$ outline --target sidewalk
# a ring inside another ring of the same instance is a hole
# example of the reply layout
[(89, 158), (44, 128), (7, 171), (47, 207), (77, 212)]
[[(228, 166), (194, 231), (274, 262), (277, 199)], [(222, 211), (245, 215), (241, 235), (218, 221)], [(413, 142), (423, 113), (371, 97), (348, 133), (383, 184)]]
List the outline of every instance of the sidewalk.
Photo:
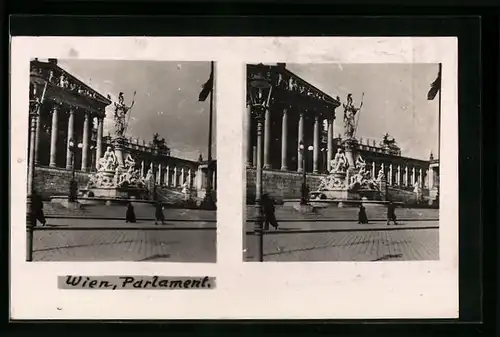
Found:
[(175, 221), (177, 220), (166, 220), (162, 226), (159, 222), (158, 226), (154, 224), (154, 219), (143, 220), (139, 219), (136, 223), (127, 223), (123, 220), (109, 219), (69, 218), (48, 218), (46, 227), (37, 226), (35, 230), (48, 230), (56, 228), (74, 228), (72, 227), (85, 228), (96, 227), (101, 229), (106, 228), (113, 228), (117, 230), (124, 228), (151, 229), (155, 230), (164, 229), (194, 229), (198, 228), (211, 229), (216, 230), (216, 223), (211, 221), (210, 222), (199, 220)]
[[(422, 229), (439, 229), (439, 221), (410, 221), (406, 222), (402, 221), (398, 221), (398, 225), (386, 225), (386, 221), (371, 221), (367, 224), (359, 224), (355, 221), (316, 221), (312, 220), (306, 221), (294, 221), (280, 220), (278, 219), (279, 226), (278, 230), (275, 230), (271, 227), (269, 231), (266, 232), (266, 235), (271, 235), (292, 233), (296, 233), (302, 231), (315, 231), (319, 232), (334, 231), (392, 231), (399, 230)], [(246, 229), (247, 233), (254, 231), (255, 222), (246, 222)]]

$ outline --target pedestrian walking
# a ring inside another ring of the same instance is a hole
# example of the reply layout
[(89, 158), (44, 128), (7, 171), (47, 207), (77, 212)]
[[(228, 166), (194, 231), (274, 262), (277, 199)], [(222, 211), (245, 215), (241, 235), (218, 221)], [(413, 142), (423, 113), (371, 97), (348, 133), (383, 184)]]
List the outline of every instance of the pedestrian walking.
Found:
[(275, 206), (274, 199), (270, 198), (268, 194), (263, 194), (261, 198), (261, 206), (264, 213), (265, 219), (265, 223), (264, 228), (265, 230), (269, 230), (269, 224), (270, 224), (276, 229), (278, 229), (279, 225), (276, 219), (275, 214)]
[(157, 223), (160, 222), (163, 226), (164, 222), (163, 206), (160, 202), (156, 202), (155, 207), (155, 225), (159, 224)]
[(136, 217), (135, 213), (134, 208), (131, 202), (128, 202), (126, 214), (126, 223), (135, 223), (136, 221)]
[(44, 227), (46, 225), (46, 221), (43, 210), (43, 201), (41, 196), (37, 191), (33, 191), (33, 193), (31, 197), (32, 207), (32, 215), (34, 218), (35, 227), (37, 223), (38, 220)]
[(358, 214), (358, 224), (368, 224), (368, 220), (365, 207), (361, 204), (360, 203)]
[(398, 225), (397, 220), (397, 218), (395, 212), (395, 204), (391, 201), (390, 201), (387, 208), (387, 225), (390, 225), (390, 222), (393, 221), (394, 223), (394, 225)]

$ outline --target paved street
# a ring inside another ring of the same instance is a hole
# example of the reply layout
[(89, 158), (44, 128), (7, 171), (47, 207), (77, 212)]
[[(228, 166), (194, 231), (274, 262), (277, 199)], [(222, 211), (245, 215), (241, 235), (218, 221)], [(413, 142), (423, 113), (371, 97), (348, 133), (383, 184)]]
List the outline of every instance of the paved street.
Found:
[(166, 221), (164, 225), (155, 226), (151, 216), (152, 206), (136, 207), (137, 223), (128, 224), (123, 220), (95, 219), (99, 217), (112, 218), (123, 217), (124, 207), (116, 206), (93, 206), (79, 212), (79, 219), (65, 218), (51, 218), (55, 216), (72, 216), (71, 212), (55, 212), (49, 205), (47, 215), (48, 226), (34, 232), (34, 244), (33, 261), (149, 261), (172, 262), (216, 262), (216, 231), (215, 212), (211, 212), (195, 210), (164, 210)]
[[(439, 260), (439, 231), (437, 221), (415, 221), (398, 226), (387, 226), (383, 223), (360, 225), (354, 222), (349, 223), (343, 222), (328, 223), (322, 222), (301, 223), (299, 222), (281, 223), (282, 229), (276, 232), (271, 229), (270, 234), (264, 236), (264, 261), (377, 261), (400, 260)], [(255, 253), (256, 236), (247, 234), (245, 242), (244, 257), (245, 261), (252, 261), (256, 260)], [(297, 233), (297, 230), (325, 230), (329, 228), (340, 230), (335, 232), (303, 233)], [(253, 225), (247, 223), (247, 229), (251, 229)]]

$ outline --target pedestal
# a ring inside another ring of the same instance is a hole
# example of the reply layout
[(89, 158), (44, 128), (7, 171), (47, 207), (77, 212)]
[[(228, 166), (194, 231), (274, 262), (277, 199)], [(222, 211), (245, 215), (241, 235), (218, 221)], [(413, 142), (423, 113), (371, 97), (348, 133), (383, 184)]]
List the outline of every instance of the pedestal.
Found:
[(343, 144), (345, 152), (346, 157), (348, 161), (349, 167), (353, 168), (355, 167), (354, 154), (354, 150), (357, 143), (358, 143), (356, 139), (352, 138), (344, 140), (342, 144)]
[(124, 167), (124, 159), (125, 153), (124, 155), (124, 150), (126, 147), (125, 145), (127, 141), (124, 137), (117, 137), (113, 139), (112, 138), (111, 144), (112, 144), (114, 148), (114, 152), (116, 156), (119, 167)]

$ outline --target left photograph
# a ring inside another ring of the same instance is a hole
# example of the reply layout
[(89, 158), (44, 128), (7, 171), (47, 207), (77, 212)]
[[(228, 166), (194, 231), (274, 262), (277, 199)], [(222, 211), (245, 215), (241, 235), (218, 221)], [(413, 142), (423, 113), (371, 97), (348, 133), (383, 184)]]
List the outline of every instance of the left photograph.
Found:
[(109, 261), (182, 262), (216, 263), (216, 215), (217, 203), (216, 104), (215, 62), (48, 59), (33, 58), (30, 63), (28, 151), (27, 156), (27, 206), (26, 261)]

